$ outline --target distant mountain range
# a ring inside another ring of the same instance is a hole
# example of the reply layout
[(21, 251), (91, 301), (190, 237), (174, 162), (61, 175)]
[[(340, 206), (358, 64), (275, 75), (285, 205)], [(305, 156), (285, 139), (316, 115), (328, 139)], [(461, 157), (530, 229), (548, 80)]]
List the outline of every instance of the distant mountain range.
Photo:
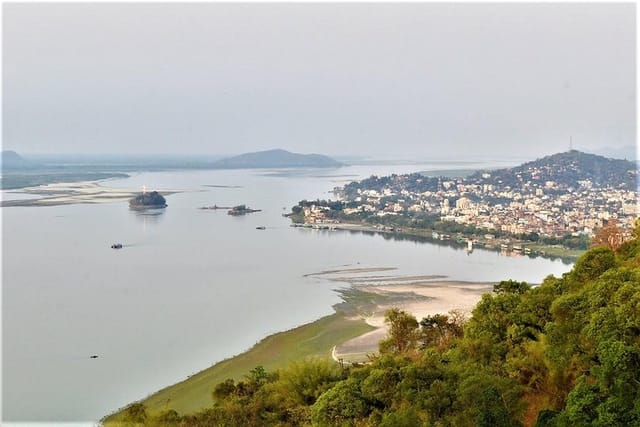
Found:
[(539, 183), (543, 185), (548, 181), (553, 181), (566, 186), (578, 186), (578, 181), (590, 181), (595, 185), (604, 187), (627, 188), (637, 188), (638, 170), (635, 163), (627, 160), (613, 159), (593, 154), (586, 153), (575, 150), (547, 156), (512, 168), (477, 172), (469, 178), (480, 180), (485, 183), (495, 184), (503, 186), (519, 187), (526, 182)]
[(301, 167), (337, 167), (345, 165), (325, 155), (315, 154), (299, 154), (280, 149), (264, 151), (247, 153), (213, 162), (211, 166), (215, 168), (224, 168), (228, 169), (243, 168), (278, 168)]

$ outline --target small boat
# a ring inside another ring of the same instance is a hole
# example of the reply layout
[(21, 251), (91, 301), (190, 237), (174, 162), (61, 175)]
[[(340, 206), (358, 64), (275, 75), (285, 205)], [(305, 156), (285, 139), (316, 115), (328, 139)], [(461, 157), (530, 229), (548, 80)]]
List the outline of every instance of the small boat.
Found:
[(255, 228), (258, 230), (264, 230), (267, 228), (264, 226), (259, 226)]
[(95, 359), (98, 358), (98, 355), (91, 355), (90, 357), (91, 359)]
[(122, 249), (123, 247), (124, 246), (120, 243), (115, 243), (111, 245), (111, 248), (114, 249)]

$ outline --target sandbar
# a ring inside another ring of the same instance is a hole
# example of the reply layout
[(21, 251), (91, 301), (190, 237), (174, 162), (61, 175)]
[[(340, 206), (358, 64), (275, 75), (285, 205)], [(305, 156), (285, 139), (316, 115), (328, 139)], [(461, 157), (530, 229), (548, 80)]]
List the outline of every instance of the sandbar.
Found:
[(393, 306), (412, 314), (419, 321), (426, 316), (437, 314), (446, 314), (451, 311), (456, 310), (468, 317), (483, 294), (492, 292), (494, 283), (481, 282), (429, 280), (420, 282), (410, 283), (372, 284), (356, 287), (361, 290), (380, 295), (390, 295), (394, 297), (391, 304), (380, 304), (372, 311), (360, 315), (367, 323), (377, 329), (338, 345), (333, 349), (333, 356), (335, 360), (350, 363), (361, 363), (369, 360), (369, 355), (377, 354), (379, 342), (386, 337), (388, 329), (384, 322), (384, 313)]
[[(91, 204), (127, 201), (142, 191), (138, 189), (105, 187), (95, 181), (81, 181), (83, 182), (65, 183), (56, 183), (24, 188), (16, 191), (8, 190), (2, 194), (21, 193), (39, 195), (43, 197), (33, 199), (9, 200), (1, 200), (0, 207), (52, 206), (74, 204)], [(164, 196), (180, 192), (183, 190), (158, 189), (157, 191)]]

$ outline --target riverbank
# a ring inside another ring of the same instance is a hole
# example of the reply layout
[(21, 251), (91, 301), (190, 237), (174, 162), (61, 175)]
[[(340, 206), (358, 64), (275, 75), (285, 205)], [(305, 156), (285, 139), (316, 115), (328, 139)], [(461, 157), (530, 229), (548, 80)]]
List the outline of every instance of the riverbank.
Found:
[(360, 363), (365, 362), (369, 359), (369, 355), (377, 353), (379, 342), (387, 336), (388, 327), (384, 322), (384, 315), (387, 309), (397, 307), (413, 315), (418, 320), (431, 315), (456, 312), (459, 317), (467, 318), (483, 294), (493, 292), (493, 283), (481, 283), (437, 280), (436, 281), (411, 282), (406, 284), (400, 283), (394, 283), (378, 285), (367, 285), (361, 288), (365, 292), (388, 296), (395, 303), (380, 305), (364, 319), (367, 324), (377, 329), (337, 345), (333, 351), (334, 360), (346, 363)]
[[(303, 224), (298, 217), (292, 217), (292, 226), (296, 227), (326, 230), (336, 230), (379, 234), (400, 239), (413, 238), (418, 241), (425, 242), (467, 250), (468, 246), (468, 240), (472, 236), (452, 236), (435, 232), (431, 230), (406, 227), (395, 227), (369, 224), (364, 222), (345, 222), (321, 224)], [(497, 239), (473, 238), (473, 249), (487, 250), (500, 253), (505, 256), (519, 256), (540, 257), (553, 260), (558, 258), (568, 265), (572, 263), (586, 251), (584, 250), (571, 249), (558, 245), (547, 245), (539, 243), (509, 239)]]
[[(467, 316), (484, 293), (492, 291), (492, 284), (443, 280), (441, 276), (408, 276), (392, 275), (396, 268), (380, 267), (376, 268), (355, 268), (324, 271), (311, 274), (324, 280), (350, 285), (338, 291), (343, 301), (334, 306), (335, 313), (299, 327), (267, 337), (245, 352), (220, 362), (178, 383), (161, 390), (140, 401), (146, 408), (150, 415), (172, 408), (182, 415), (194, 413), (212, 405), (211, 394), (215, 385), (229, 378), (240, 381), (253, 367), (262, 366), (269, 371), (285, 367), (291, 362), (308, 358), (333, 358), (336, 362), (349, 363), (367, 362), (369, 355), (376, 353), (379, 341), (385, 338), (387, 331), (383, 315), (388, 308), (397, 307), (411, 313), (419, 320), (425, 316), (455, 310)], [(123, 415), (123, 409), (102, 419), (106, 426), (117, 426)]]
[[(211, 395), (215, 385), (229, 378), (240, 380), (253, 368), (261, 366), (270, 371), (287, 366), (290, 362), (310, 357), (331, 358), (331, 352), (336, 343), (340, 343), (375, 329), (361, 319), (352, 317), (339, 311), (333, 314), (291, 330), (274, 334), (265, 338), (248, 351), (220, 362), (178, 383), (163, 389), (140, 401), (151, 415), (167, 409), (173, 409), (182, 414), (190, 414), (212, 405)], [(122, 410), (103, 418), (104, 426), (117, 426), (123, 415)]]
[[(157, 217), (129, 211), (127, 202), (65, 205), (55, 207), (2, 209), (5, 221), (6, 273), (4, 284), (6, 340), (5, 361), (10, 368), (5, 376), (4, 412), (8, 419), (26, 421), (97, 420), (123, 406), (249, 348), (272, 332), (286, 330), (332, 313), (331, 305), (340, 301), (332, 290), (345, 285), (303, 275), (342, 268), (397, 267), (391, 274), (409, 276), (442, 274), (466, 281), (507, 279), (536, 281), (548, 274), (560, 275), (568, 269), (559, 262), (503, 257), (480, 250), (467, 257), (465, 251), (389, 237), (290, 228), (282, 207), (295, 203), (303, 194), (321, 195), (327, 187), (327, 178), (277, 179), (235, 171), (172, 171), (134, 174), (130, 179), (100, 181), (103, 187), (141, 189), (144, 183), (162, 189), (185, 189), (183, 193), (167, 197), (168, 208)], [(216, 204), (230, 206), (247, 202), (264, 212), (234, 220), (223, 212), (199, 211), (199, 206)], [(209, 188), (202, 185), (240, 185), (243, 189)], [(126, 248), (116, 252), (108, 246), (121, 241)], [(355, 172), (368, 175), (377, 171), (360, 168)], [(63, 350), (69, 357), (58, 357)], [(264, 224), (266, 231), (255, 230)], [(51, 398), (38, 399), (44, 393)]]

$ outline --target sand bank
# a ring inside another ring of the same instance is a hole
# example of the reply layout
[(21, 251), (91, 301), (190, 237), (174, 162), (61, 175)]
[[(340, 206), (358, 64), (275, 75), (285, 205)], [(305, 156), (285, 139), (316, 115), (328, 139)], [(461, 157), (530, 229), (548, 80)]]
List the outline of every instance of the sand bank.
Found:
[[(10, 200), (2, 200), (0, 205), (1, 207), (22, 206), (53, 206), (71, 204), (90, 204), (127, 201), (142, 191), (139, 189), (133, 189), (111, 188), (102, 186), (100, 183), (93, 181), (82, 181), (84, 182), (64, 183), (57, 183), (25, 188), (15, 191), (7, 190), (2, 194), (23, 193), (37, 195), (42, 197), (34, 199)], [(157, 191), (164, 196), (179, 192), (182, 190), (176, 190), (158, 189)]]
[(445, 314), (453, 310), (459, 310), (468, 316), (483, 294), (492, 292), (494, 283), (450, 281), (424, 281), (410, 284), (374, 284), (357, 287), (361, 290), (379, 295), (392, 296), (390, 304), (379, 304), (372, 312), (362, 314), (362, 318), (370, 325), (377, 329), (337, 345), (333, 352), (335, 360), (341, 359), (345, 362), (364, 362), (368, 360), (368, 355), (377, 353), (379, 342), (387, 336), (387, 327), (384, 322), (384, 312), (390, 308), (396, 307), (412, 314), (418, 321), (426, 316), (440, 313)]

